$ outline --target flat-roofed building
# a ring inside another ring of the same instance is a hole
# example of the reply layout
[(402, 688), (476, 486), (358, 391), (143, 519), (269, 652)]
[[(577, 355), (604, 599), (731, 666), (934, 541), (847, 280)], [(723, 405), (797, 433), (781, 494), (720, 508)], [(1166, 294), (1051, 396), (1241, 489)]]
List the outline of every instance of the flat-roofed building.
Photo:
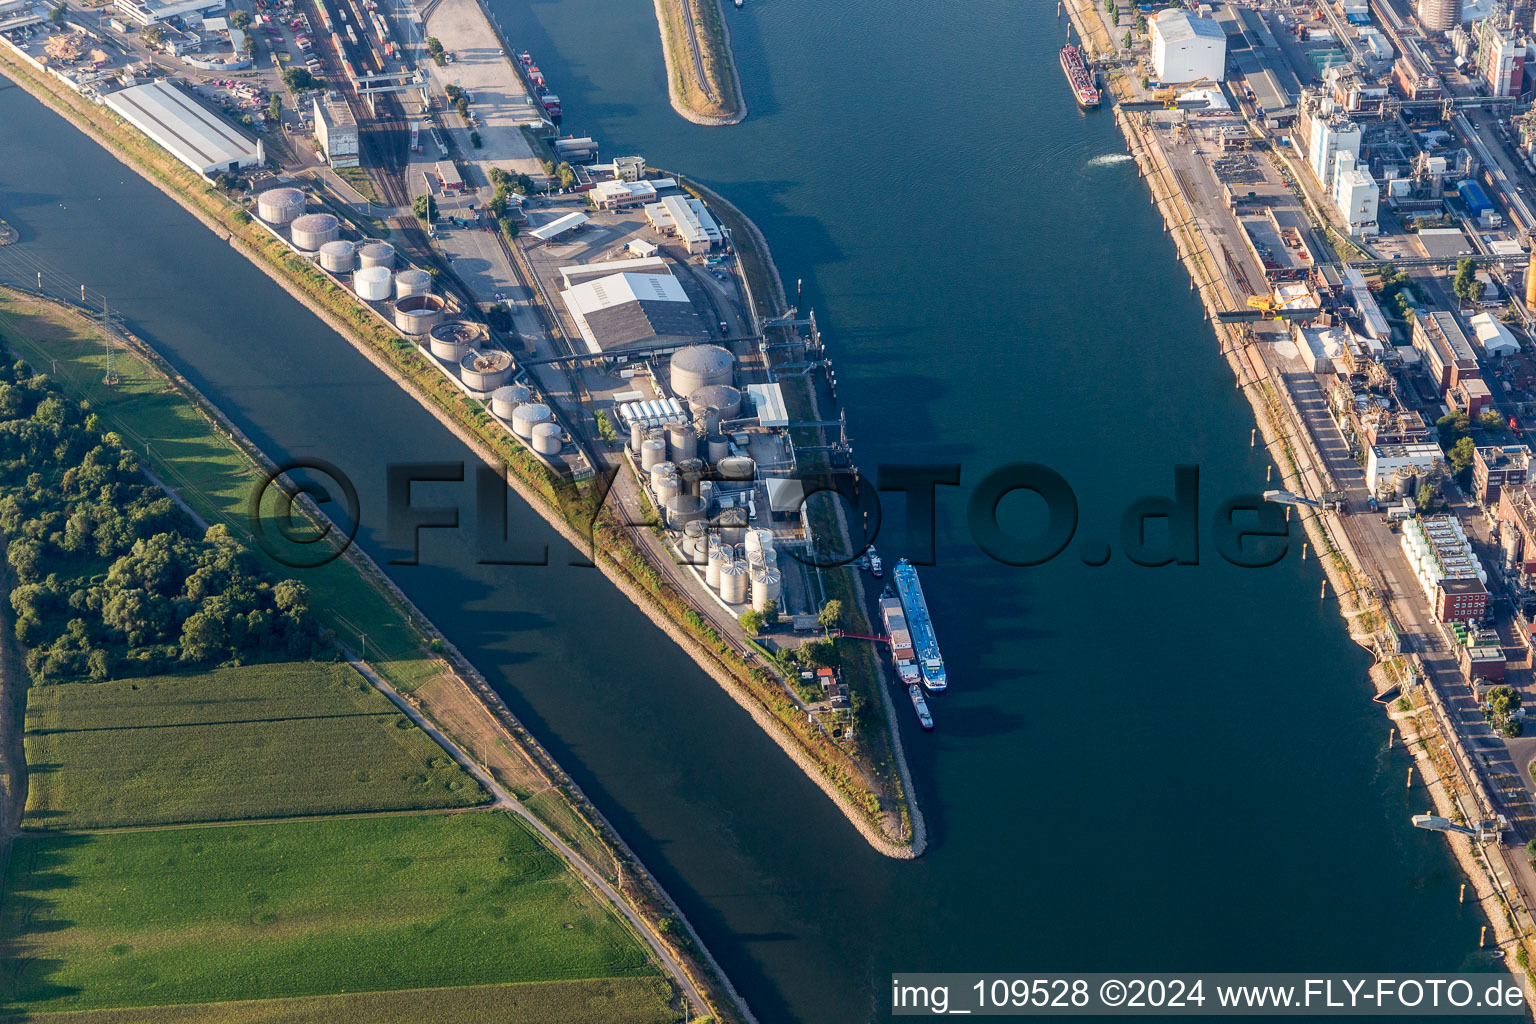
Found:
[(1458, 381), (1446, 394), (1447, 401), (1454, 407), (1463, 411), (1470, 417), (1475, 418), (1486, 409), (1492, 407), (1492, 393), (1485, 381), (1477, 378), (1466, 378)]
[(360, 144), (358, 126), (350, 107), (339, 95), (333, 93), (314, 97), (313, 106), (316, 138), (331, 167), (360, 167)]
[(560, 293), (589, 350), (595, 353), (633, 347), (698, 342), (708, 331), (679, 282), (670, 274), (620, 272), (579, 283)]
[(679, 238), (688, 253), (707, 252), (722, 241), (722, 231), (701, 200), (686, 196), (667, 196), (657, 203), (649, 204), (645, 207), (647, 217), (653, 228), (663, 234)]
[(1498, 503), (1503, 488), (1523, 486), (1528, 480), (1531, 452), (1527, 445), (1481, 446), (1475, 449), (1473, 468), (1474, 491), (1479, 502), (1487, 507)]
[(163, 79), (105, 95), (107, 106), (198, 173), (208, 177), (262, 164), (265, 158), (262, 142), (247, 137), (223, 118), (197, 101), (189, 94)]
[(1415, 317), (1412, 336), (1414, 348), (1421, 354), (1440, 394), (1445, 395), (1462, 380), (1480, 378), (1480, 369), (1470, 344), (1451, 313), (1447, 311), (1431, 311)]
[(1151, 43), (1153, 67), (1159, 80), (1169, 84), (1204, 80), (1220, 81), (1225, 77), (1227, 40), (1225, 32), (1216, 21), (1198, 17), (1183, 9), (1167, 8), (1151, 19)]
[(1487, 607), (1486, 573), (1458, 521), (1452, 515), (1417, 516), (1404, 523), (1401, 544), (1404, 552), (1438, 620), (1442, 622), (1463, 622), (1482, 619)]
[(225, 0), (115, 0), (115, 6), (130, 21), (143, 27), (172, 18), (223, 12), (226, 8)]
[(654, 255), (646, 258), (627, 259), (561, 267), (558, 271), (561, 277), (562, 286), (567, 289), (588, 280), (624, 273), (655, 274), (670, 275), (669, 263), (665, 258)]
[(1372, 445), (1368, 452), (1366, 470), (1366, 483), (1372, 494), (1382, 498), (1389, 497), (1393, 492), (1400, 473), (1426, 475), (1444, 463), (1444, 453), (1438, 444), (1426, 442), (1403, 444)]
[(529, 232), (530, 236), (542, 242), (549, 242), (568, 232), (575, 230), (588, 222), (589, 218), (587, 214), (579, 212), (573, 212), (561, 216)]
[(1527, 486), (1510, 484), (1501, 488), (1497, 506), (1497, 516), (1501, 525), (1502, 545), (1506, 560), (1515, 571), (1529, 575), (1536, 575), (1536, 502)]

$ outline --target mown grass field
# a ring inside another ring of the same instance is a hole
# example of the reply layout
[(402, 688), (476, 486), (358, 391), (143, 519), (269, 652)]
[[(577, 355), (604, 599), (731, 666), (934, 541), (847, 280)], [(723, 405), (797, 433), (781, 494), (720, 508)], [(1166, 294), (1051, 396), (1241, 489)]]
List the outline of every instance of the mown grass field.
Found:
[(9, 967), (0, 973), (0, 1005), (11, 1011), (81, 1010), (521, 982), (655, 976), (637, 942), (607, 908), (593, 899), (519, 821), (498, 811), (393, 816), (68, 835), (24, 835), (15, 845), (0, 913)]
[(245, 666), (200, 673), (105, 682), (34, 686), (28, 689), (25, 742), (30, 775), (25, 828), (73, 829), (268, 818), (344, 812), (460, 807), (489, 801), (489, 794), (438, 745), (347, 664), (302, 662)]
[(668, 986), (660, 978), (628, 978), (383, 992), (254, 1001), (21, 1015), (14, 1020), (39, 1024), (360, 1024), (423, 1024), (581, 1024), (671, 1024), (683, 1018), (667, 1006)]
[[(245, 505), (263, 477), (243, 452), (139, 355), (119, 348), (113, 361), (121, 382), (111, 387), (103, 383), (108, 361), (101, 340), (84, 324), (72, 321), (48, 305), (16, 293), (0, 293), (0, 333), (18, 356), (47, 369), (69, 392), (90, 402), (93, 410), (136, 451), (148, 454), (156, 472), (206, 521), (226, 523), (240, 538), (250, 535)], [(344, 558), (299, 572), (271, 561), (253, 544), (253, 553), (278, 579), (298, 575), (311, 592), (314, 611), (346, 642), (356, 647), (366, 631), (368, 661), (400, 691), (411, 691), (439, 669), (419, 633), (399, 607)]]

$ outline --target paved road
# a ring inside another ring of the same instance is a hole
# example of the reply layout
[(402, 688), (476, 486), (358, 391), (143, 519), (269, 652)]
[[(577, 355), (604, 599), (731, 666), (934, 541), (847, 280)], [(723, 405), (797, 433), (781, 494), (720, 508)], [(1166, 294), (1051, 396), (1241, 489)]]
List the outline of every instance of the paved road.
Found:
[(707, 1005), (702, 996), (677, 961), (653, 934), (642, 919), (610, 884), (575, 851), (495, 781), (489, 773), (477, 764), (366, 664), (348, 652), (349, 662), (484, 786), (495, 797), (493, 806), (517, 814), (571, 865), (623, 915), (685, 992), (698, 1014), (705, 1013)]

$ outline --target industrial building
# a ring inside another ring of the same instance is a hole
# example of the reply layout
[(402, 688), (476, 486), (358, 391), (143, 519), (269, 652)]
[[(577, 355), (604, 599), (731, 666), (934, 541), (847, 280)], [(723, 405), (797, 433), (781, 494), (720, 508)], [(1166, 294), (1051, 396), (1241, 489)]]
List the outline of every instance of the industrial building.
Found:
[(1530, 42), (1515, 31), (1500, 26), (1497, 19), (1490, 17), (1473, 25), (1473, 33), (1478, 42), (1477, 57), (1477, 69), (1487, 87), (1489, 96), (1520, 96), (1524, 85), (1524, 67)]
[(722, 241), (722, 233), (718, 225), (702, 202), (696, 198), (684, 196), (670, 196), (645, 207), (645, 213), (652, 227), (662, 234), (678, 238), (689, 253), (707, 252)]
[(628, 181), (615, 179), (599, 181), (588, 195), (599, 209), (615, 209), (637, 204), (657, 201), (659, 191), (676, 187), (675, 178)]
[(1413, 346), (1425, 360), (1425, 365), (1441, 394), (1447, 394), (1460, 380), (1480, 378), (1481, 372), (1470, 344), (1451, 313), (1447, 311), (1435, 310), (1415, 316), (1412, 334)]
[(331, 167), (360, 167), (359, 131), (356, 120), (348, 104), (338, 94), (330, 93), (323, 96), (317, 95), (313, 101), (315, 136)]
[(1151, 21), (1152, 59), (1155, 72), (1159, 80), (1166, 83), (1193, 82), (1203, 80), (1220, 81), (1225, 77), (1227, 36), (1221, 27), (1213, 20), (1197, 17), (1180, 8), (1168, 8), (1158, 13)]
[(1450, 32), (1461, 24), (1462, 12), (1462, 0), (1417, 0), (1416, 7), (1417, 18), (1425, 30), (1433, 32)]
[(261, 142), (247, 137), (228, 122), (167, 81), (159, 80), (105, 95), (107, 106), (198, 173), (208, 177), (264, 163), (265, 153)]
[(1439, 445), (1431, 442), (1373, 445), (1369, 449), (1366, 468), (1366, 483), (1371, 493), (1381, 499), (1388, 500), (1409, 489), (1408, 479), (1426, 476), (1444, 464), (1444, 454)]
[(1507, 356), (1517, 354), (1520, 350), (1520, 346), (1513, 333), (1490, 312), (1483, 312), (1469, 318), (1469, 324), (1473, 329), (1475, 338), (1485, 357), (1495, 361)]
[(563, 289), (568, 289), (585, 281), (622, 273), (639, 274), (658, 274), (670, 276), (671, 272), (667, 259), (653, 255), (648, 257), (610, 261), (561, 267), (558, 271)]
[(223, 12), (226, 8), (225, 0), (115, 0), (115, 7), (130, 21), (143, 27), (177, 17), (198, 16)]
[(1404, 524), (1401, 546), (1437, 618), (1441, 622), (1481, 621), (1486, 612), (1488, 597), (1486, 586), (1487, 575), (1457, 519), (1449, 515), (1413, 517)]
[(1378, 216), (1380, 193), (1379, 186), (1369, 173), (1360, 167), (1340, 168), (1334, 185), (1333, 194), (1341, 217), (1348, 227), (1349, 234), (1353, 237), (1370, 237), (1379, 233)]
[(579, 228), (589, 220), (587, 214), (579, 212), (573, 212), (559, 217), (552, 221), (529, 232), (530, 236), (542, 242), (549, 242), (572, 230)]
[(706, 333), (705, 326), (679, 282), (669, 273), (635, 273), (621, 272), (576, 284), (560, 293), (590, 352), (594, 353), (611, 351), (622, 347), (699, 341)]
[(1478, 447), (1475, 451), (1473, 467), (1474, 491), (1479, 502), (1486, 506), (1497, 505), (1504, 488), (1523, 486), (1529, 478), (1531, 452), (1528, 446), (1522, 445)]

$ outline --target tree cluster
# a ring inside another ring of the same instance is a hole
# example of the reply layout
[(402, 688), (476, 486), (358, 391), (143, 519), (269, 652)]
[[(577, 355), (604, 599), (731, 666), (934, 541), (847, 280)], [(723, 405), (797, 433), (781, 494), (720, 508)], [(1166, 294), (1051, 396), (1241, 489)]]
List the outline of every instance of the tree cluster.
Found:
[(36, 682), (106, 678), (164, 671), (180, 665), (206, 665), (265, 657), (307, 658), (317, 652), (320, 639), (302, 583), (292, 580), (273, 583), (221, 524), (202, 532), (184, 511), (143, 476), (137, 459), (116, 434), (102, 432), (97, 417), (60, 394), (49, 378), (17, 362), (0, 367), (0, 530), (14, 583), (10, 596), (16, 637), (27, 649), (27, 666)]
[(1508, 738), (1521, 736), (1523, 730), (1523, 720), (1516, 716), (1522, 705), (1522, 696), (1519, 691), (1509, 686), (1501, 685), (1490, 688), (1485, 697), (1484, 710), (1485, 716), (1491, 725), (1502, 735)]

